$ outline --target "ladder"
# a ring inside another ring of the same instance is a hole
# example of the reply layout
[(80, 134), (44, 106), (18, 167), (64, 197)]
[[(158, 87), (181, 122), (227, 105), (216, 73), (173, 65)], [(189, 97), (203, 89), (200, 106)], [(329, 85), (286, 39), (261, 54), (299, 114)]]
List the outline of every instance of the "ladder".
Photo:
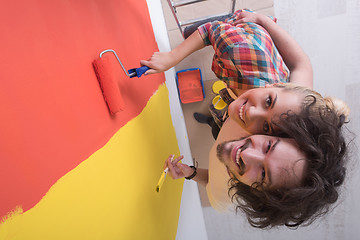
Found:
[(180, 21), (179, 20), (177, 14), (177, 8), (188, 5), (194, 4), (200, 2), (207, 1), (205, 0), (176, 0), (178, 1), (167, 0), (167, 1), (172, 12), (174, 17), (182, 36), (184, 37), (183, 27), (194, 24), (198, 22), (203, 21), (209, 18), (218, 17), (226, 15), (230, 13), (234, 13), (235, 9), (236, 0), (232, 0), (231, 7), (230, 11), (228, 12), (217, 14), (201, 17), (188, 20)]

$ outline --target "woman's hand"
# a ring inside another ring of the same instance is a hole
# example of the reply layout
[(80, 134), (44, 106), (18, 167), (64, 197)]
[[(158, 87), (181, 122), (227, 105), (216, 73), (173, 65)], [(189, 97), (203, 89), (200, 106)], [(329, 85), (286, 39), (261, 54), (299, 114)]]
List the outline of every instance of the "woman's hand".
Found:
[(198, 31), (196, 31), (186, 39), (178, 46), (170, 52), (156, 52), (147, 60), (141, 60), (139, 64), (152, 68), (144, 73), (146, 74), (144, 75), (156, 73), (163, 72), (167, 70), (176, 65), (186, 57), (196, 51), (205, 47), (204, 41), (202, 39)]
[(193, 174), (194, 170), (194, 169), (185, 164), (178, 162), (184, 158), (184, 156), (180, 156), (172, 161), (171, 160), (173, 157), (173, 155), (170, 155), (165, 162), (164, 167), (164, 169), (168, 167), (169, 171), (169, 175), (174, 179), (177, 179), (190, 176)]
[(242, 23), (250, 22), (255, 23), (261, 25), (263, 19), (268, 17), (264, 15), (255, 13), (253, 12), (245, 11), (241, 11), (237, 16), (235, 22), (234, 20), (234, 24), (235, 26)]
[(145, 72), (145, 75), (163, 72), (167, 70), (176, 65), (176, 61), (172, 53), (173, 52), (156, 52), (147, 60), (141, 60), (139, 64), (144, 65), (150, 68), (152, 68)]

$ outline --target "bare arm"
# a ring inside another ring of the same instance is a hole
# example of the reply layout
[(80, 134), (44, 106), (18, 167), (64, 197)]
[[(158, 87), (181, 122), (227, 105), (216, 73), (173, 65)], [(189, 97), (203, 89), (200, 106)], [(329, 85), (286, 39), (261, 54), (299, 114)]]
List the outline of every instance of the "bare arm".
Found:
[(208, 183), (208, 169), (197, 168), (197, 172), (196, 176), (191, 180), (197, 181), (196, 182), (205, 188)]
[[(171, 154), (166, 161), (164, 167), (164, 168), (168, 167), (170, 175), (173, 179), (177, 179), (190, 176), (194, 173), (194, 169), (185, 164), (178, 162), (184, 157), (182, 156), (181, 156), (175, 159), (171, 163)], [(197, 168), (197, 173), (194, 178), (191, 179), (195, 181), (199, 184), (205, 187), (207, 187), (206, 186), (208, 182), (208, 171), (207, 169)]]
[(196, 31), (186, 39), (178, 46), (170, 52), (155, 52), (149, 60), (140, 60), (141, 65), (149, 66), (151, 69), (144, 74), (151, 74), (156, 73), (163, 72), (167, 70), (176, 65), (192, 53), (206, 46), (205, 45), (198, 31)]
[(234, 24), (237, 24), (247, 22), (253, 22), (259, 24), (267, 30), (284, 61), (290, 71), (290, 82), (297, 84), (306, 86), (312, 88), (313, 86), (313, 71), (311, 63), (308, 57), (299, 44), (295, 40), (292, 36), (279, 26), (271, 19), (265, 15), (259, 14), (244, 11), (239, 14), (237, 19)]

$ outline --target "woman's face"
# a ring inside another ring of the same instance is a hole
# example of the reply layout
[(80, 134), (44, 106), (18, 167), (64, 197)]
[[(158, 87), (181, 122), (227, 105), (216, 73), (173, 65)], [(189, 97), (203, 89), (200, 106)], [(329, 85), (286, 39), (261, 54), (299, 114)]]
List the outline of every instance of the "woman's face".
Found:
[(243, 128), (252, 134), (271, 134), (278, 129), (272, 124), (272, 120), (276, 121), (276, 117), (278, 117), (283, 113), (285, 113), (290, 110), (295, 113), (299, 113), (304, 98), (298, 93), (294, 91), (289, 91), (276, 87), (270, 87), (268, 88), (257, 88), (246, 91), (230, 104), (228, 110), (229, 116)]

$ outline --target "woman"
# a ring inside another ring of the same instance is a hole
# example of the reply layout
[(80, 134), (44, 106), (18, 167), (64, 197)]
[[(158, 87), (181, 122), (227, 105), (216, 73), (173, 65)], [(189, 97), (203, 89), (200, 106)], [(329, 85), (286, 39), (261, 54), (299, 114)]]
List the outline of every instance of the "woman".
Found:
[[(317, 99), (317, 104), (313, 105), (313, 112), (317, 112), (316, 108), (320, 106), (331, 108), (334, 112), (347, 117), (349, 111), (346, 105), (342, 101), (329, 98), (324, 99), (320, 94), (312, 90), (313, 80), (312, 66), (307, 56), (293, 38), (269, 17), (246, 10), (239, 10), (223, 22), (216, 21), (203, 24), (182, 43), (170, 52), (156, 52), (148, 61), (142, 60), (141, 64), (152, 68), (145, 73), (150, 74), (165, 71), (174, 66), (190, 54), (208, 45), (212, 45), (215, 51), (213, 59), (212, 68), (217, 77), (224, 81), (233, 95), (239, 97), (229, 107), (229, 116), (250, 133), (272, 134), (276, 129), (272, 123), (277, 117), (290, 110), (297, 114), (307, 106), (309, 97)], [(213, 113), (217, 124), (219, 128), (226, 118)], [(213, 126), (213, 134), (216, 139), (219, 129), (214, 130), (216, 126), (210, 118), (203, 120)], [(288, 81), (299, 86), (287, 85)], [(277, 83), (285, 83), (283, 86)]]

